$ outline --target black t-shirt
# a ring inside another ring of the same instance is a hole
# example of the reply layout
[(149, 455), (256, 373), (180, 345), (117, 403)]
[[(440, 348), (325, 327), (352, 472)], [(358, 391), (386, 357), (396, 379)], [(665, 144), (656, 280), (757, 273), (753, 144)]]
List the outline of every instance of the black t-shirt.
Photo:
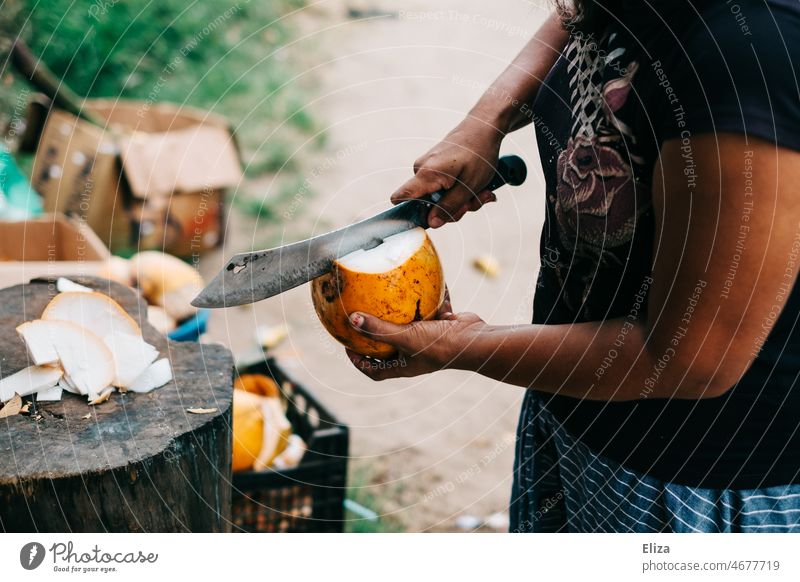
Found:
[[(533, 118), (546, 180), (546, 220), (541, 240), (542, 263), (534, 304), (534, 323), (557, 324), (643, 316), (649, 291), (654, 231), (650, 186), (654, 166), (663, 141), (677, 138), (687, 145), (684, 172), (690, 189), (693, 166), (690, 140), (699, 133), (738, 132), (800, 151), (800, 77), (792, 62), (800, 56), (800, 2), (745, 0), (707, 2), (672, 0), (631, 1), (614, 24), (593, 38), (574, 33), (536, 98)], [(741, 380), (722, 397), (695, 401), (650, 398), (634, 402), (611, 403), (579, 400), (564, 396), (537, 395), (572, 434), (601, 454), (628, 467), (664, 480), (693, 486), (742, 489), (800, 482), (800, 387), (795, 386), (800, 368), (800, 332), (795, 325), (800, 314), (800, 292), (797, 284), (755, 362)], [(746, 160), (729, 161), (744, 168)]]

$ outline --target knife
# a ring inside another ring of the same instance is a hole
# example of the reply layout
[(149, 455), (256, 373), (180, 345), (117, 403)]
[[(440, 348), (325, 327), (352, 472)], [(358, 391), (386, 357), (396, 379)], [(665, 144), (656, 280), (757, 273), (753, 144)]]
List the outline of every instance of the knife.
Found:
[[(221, 308), (253, 303), (282, 293), (329, 272), (335, 260), (359, 249), (367, 250), (376, 247), (387, 237), (417, 227), (428, 228), (427, 212), (440, 201), (446, 192), (438, 191), (421, 198), (405, 201), (374, 216), (332, 232), (280, 247), (235, 255), (213, 280), (192, 302), (194, 306), (204, 308)], [(506, 184), (517, 186), (523, 183), (527, 174), (526, 165), (520, 157), (512, 155), (500, 158), (493, 178), (485, 189), (494, 190)]]

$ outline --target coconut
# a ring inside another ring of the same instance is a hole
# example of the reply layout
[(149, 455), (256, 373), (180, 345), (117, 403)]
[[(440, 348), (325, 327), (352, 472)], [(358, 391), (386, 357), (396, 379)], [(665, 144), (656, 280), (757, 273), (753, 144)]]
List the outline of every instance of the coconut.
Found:
[[(91, 331), (71, 321), (51, 320), (39, 319), (20, 325), (17, 329), (25, 342), (32, 359), (50, 359), (49, 353), (55, 352), (58, 361), (63, 369), (66, 383), (84, 395), (96, 396), (113, 382), (115, 375), (115, 364), (112, 353), (100, 337)], [(92, 294), (77, 292), (76, 295), (87, 296)], [(48, 387), (55, 385), (58, 378)], [(47, 358), (40, 355), (47, 354)]]
[(191, 301), (204, 287), (203, 279), (195, 268), (174, 256), (157, 251), (144, 251), (133, 256), (130, 263), (133, 276), (146, 299), (149, 303), (163, 307), (168, 315), (178, 321), (183, 320), (195, 314), (197, 309), (191, 305)]
[(165, 335), (174, 330), (177, 325), (175, 319), (168, 315), (162, 307), (152, 305), (148, 305), (147, 310), (147, 320), (156, 330)]
[(67, 377), (62, 376), (57, 385), (60, 388), (64, 391), (81, 396), (81, 392), (71, 383)]
[(60, 385), (60, 380), (59, 383), (54, 386), (50, 388), (42, 389), (37, 392), (36, 398), (38, 402), (45, 402), (60, 401), (62, 396), (63, 389)]
[(253, 470), (262, 471), (270, 467), (277, 456), (284, 451), (288, 443), (288, 439), (291, 434), (292, 426), (284, 414), (279, 398), (263, 397), (261, 408), (264, 421), (263, 430), (263, 439), (261, 449), (253, 465)]
[(264, 425), (261, 398), (257, 395), (243, 390), (235, 389), (233, 393), (233, 456), (232, 467), (233, 471), (239, 471), (251, 469), (261, 450), (263, 439)]
[(141, 336), (141, 330), (135, 320), (116, 302), (105, 294), (94, 292), (80, 292), (73, 291), (59, 293), (49, 302), (40, 319), (49, 320), (69, 321), (81, 326), (103, 338), (117, 332), (121, 332)]
[(59, 277), (57, 280), (56, 287), (59, 292), (93, 292), (93, 289), (79, 284), (74, 282), (67, 278), (63, 277)]
[(165, 358), (162, 358), (149, 365), (142, 374), (125, 387), (132, 392), (145, 393), (149, 392), (164, 385), (173, 378), (172, 371), (169, 360)]
[(115, 375), (115, 364), (112, 353), (99, 337), (84, 328), (67, 321), (47, 321), (38, 320), (59, 329), (53, 332), (53, 340), (62, 367), (70, 383), (82, 394), (92, 399), (98, 395), (112, 383)]
[(395, 354), (395, 350), (391, 345), (366, 338), (354, 329), (349, 319), (350, 314), (360, 311), (397, 324), (405, 324), (434, 317), (444, 298), (445, 289), (444, 274), (436, 251), (424, 228), (417, 228), (388, 237), (378, 246), (369, 250), (358, 250), (335, 261), (331, 272), (314, 280), (311, 285), (313, 302), (318, 316), (327, 331), (348, 348), (360, 354), (377, 358), (388, 358)]
[(145, 372), (148, 367), (158, 358), (159, 352), (155, 347), (143, 340), (141, 336), (115, 331), (102, 339), (113, 355), (116, 372), (113, 385), (119, 387), (128, 387)]
[(53, 328), (48, 325), (41, 325), (40, 320), (30, 322), (26, 322), (18, 326), (16, 330), (25, 343), (30, 357), (35, 365), (54, 364), (58, 362), (58, 355), (52, 338)]
[(262, 396), (236, 387), (233, 392), (233, 457), (232, 462), (233, 472), (252, 469), (260, 471), (270, 467), (277, 456), (281, 454), (287, 447), (292, 428), (290, 423), (284, 414), (279, 398)]
[(23, 369), (0, 380), (0, 401), (4, 402), (9, 400), (16, 394), (23, 396), (27, 396), (52, 387), (57, 384), (63, 373), (61, 369), (47, 366), (32, 366)]
[(132, 284), (132, 274), (130, 260), (116, 256), (111, 256), (106, 262), (97, 274), (98, 277), (103, 278), (129, 286)]

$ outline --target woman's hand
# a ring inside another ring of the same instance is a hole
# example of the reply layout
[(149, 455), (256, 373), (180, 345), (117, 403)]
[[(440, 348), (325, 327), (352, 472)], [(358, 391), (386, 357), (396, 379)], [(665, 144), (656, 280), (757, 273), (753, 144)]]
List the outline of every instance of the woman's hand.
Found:
[(493, 126), (477, 119), (468, 117), (448, 134), (443, 140), (416, 161), (414, 165), (415, 176), (408, 181), (391, 196), (391, 201), (395, 204), (411, 199), (415, 199), (440, 190), (447, 191), (439, 204), (430, 210), (428, 217), (429, 227), (437, 228), (448, 222), (458, 221), (466, 212), (478, 210), (483, 204), (497, 200), (494, 193), (485, 189), (493, 177), (498, 160), (503, 134)]
[(473, 342), (477, 336), (488, 325), (478, 316), (471, 313), (452, 314), (448, 295), (434, 320), (414, 322), (406, 325), (397, 325), (363, 313), (352, 313), (350, 319), (355, 328), (369, 338), (388, 343), (398, 349), (398, 356), (391, 360), (378, 360), (365, 357), (348, 349), (347, 354), (354, 366), (367, 376), (376, 381), (392, 378), (416, 376), (448, 368), (458, 368), (466, 350)]
[(487, 90), (465, 119), (438, 144), (417, 160), (414, 166), (415, 175), (392, 195), (392, 202), (396, 204), (405, 200), (418, 198), (442, 189), (448, 191), (438, 205), (430, 211), (428, 217), (429, 226), (437, 228), (446, 222), (457, 221), (467, 212), (477, 210), (484, 204), (495, 200), (494, 194), (484, 189), (492, 179), (498, 161), (500, 144), (505, 134), (530, 124), (533, 120), (528, 113), (542, 82), (558, 58), (569, 37), (557, 13), (553, 12), (510, 65)]

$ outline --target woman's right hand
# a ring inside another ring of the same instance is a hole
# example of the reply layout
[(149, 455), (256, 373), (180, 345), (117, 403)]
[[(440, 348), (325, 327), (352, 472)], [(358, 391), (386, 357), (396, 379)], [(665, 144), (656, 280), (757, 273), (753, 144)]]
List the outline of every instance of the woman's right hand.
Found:
[(436, 229), (446, 223), (460, 220), (466, 212), (478, 210), (483, 204), (497, 200), (494, 193), (485, 189), (494, 175), (499, 156), (500, 145), (504, 134), (482, 121), (468, 117), (456, 127), (439, 143), (418, 159), (414, 165), (415, 175), (396, 191), (391, 197), (392, 204), (397, 204), (406, 200), (415, 199), (440, 190), (447, 192), (436, 206), (431, 209), (428, 215), (428, 225)]

